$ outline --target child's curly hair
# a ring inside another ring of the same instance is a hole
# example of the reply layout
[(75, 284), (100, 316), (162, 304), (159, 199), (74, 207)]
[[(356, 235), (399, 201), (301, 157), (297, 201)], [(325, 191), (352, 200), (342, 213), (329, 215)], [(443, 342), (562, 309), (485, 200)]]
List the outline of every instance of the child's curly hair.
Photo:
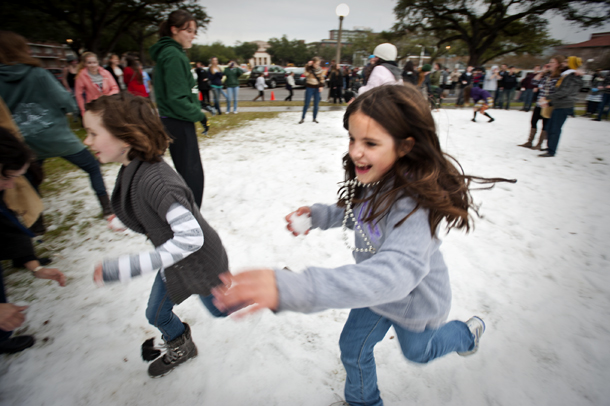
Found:
[[(484, 178), (466, 175), (457, 161), (442, 151), (436, 131), (435, 123), (425, 99), (417, 88), (409, 84), (403, 86), (395, 85), (381, 86), (370, 90), (355, 99), (348, 107), (344, 116), (344, 128), (349, 131), (349, 119), (352, 114), (359, 112), (371, 117), (393, 137), (397, 150), (411, 136), (415, 141), (412, 150), (397, 161), (375, 188), (371, 196), (354, 201), (358, 203), (369, 200), (371, 209), (364, 222), (372, 222), (384, 216), (395, 201), (403, 197), (410, 197), (417, 202), (416, 208), (397, 225), (401, 224), (414, 212), (420, 208), (428, 209), (430, 226), (433, 236), (442, 219), (446, 219), (448, 230), (455, 227), (469, 231), (471, 224), (469, 208), (478, 214), (469, 191), (470, 183), (492, 184), (489, 188), (496, 182), (517, 182), (501, 178)], [(356, 177), (354, 164), (347, 153), (343, 159), (346, 181)], [(345, 183), (339, 190), (339, 206), (343, 208), (349, 192)], [(362, 190), (357, 190), (357, 197), (362, 196)]]
[(112, 135), (130, 145), (128, 156), (130, 161), (136, 158), (144, 162), (160, 162), (171, 140), (167, 134), (156, 110), (148, 99), (134, 96), (126, 92), (107, 96), (103, 96), (85, 105), (85, 110), (100, 115), (104, 126)]

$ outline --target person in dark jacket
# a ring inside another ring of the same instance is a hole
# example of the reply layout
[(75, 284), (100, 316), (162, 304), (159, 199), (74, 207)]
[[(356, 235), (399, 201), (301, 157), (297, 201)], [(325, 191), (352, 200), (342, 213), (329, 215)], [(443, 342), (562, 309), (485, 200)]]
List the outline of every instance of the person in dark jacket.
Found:
[(514, 66), (510, 66), (509, 71), (504, 73), (502, 76), (502, 85), (500, 89), (502, 93), (500, 104), (499, 108), (501, 109), (505, 107), (506, 111), (510, 109), (510, 102), (514, 97), (518, 82), (518, 75), (515, 71)]
[(417, 77), (417, 73), (415, 70), (413, 62), (409, 60), (409, 62), (408, 60), (403, 68), (402, 74), (403, 82), (406, 83), (410, 83), (415, 86), (417, 85), (418, 78)]
[(456, 104), (457, 107), (462, 107), (464, 104), (464, 90), (467, 86), (471, 85), (473, 77), (473, 73), (474, 66), (468, 66), (465, 72), (463, 72), (459, 79), (459, 87), (457, 99)]
[(543, 102), (543, 107), (547, 104), (554, 108), (548, 123), (547, 135), (548, 137), (548, 152), (538, 155), (541, 157), (552, 157), (556, 154), (562, 127), (569, 115), (574, 115), (574, 104), (577, 98), (578, 93), (582, 87), (582, 79), (576, 70), (582, 65), (582, 61), (580, 57), (570, 56), (564, 63), (560, 79), (556, 82), (556, 91), (548, 97), (548, 101)]
[[(607, 73), (602, 83), (603, 91), (602, 101), (599, 103), (598, 112), (598, 116), (593, 121), (601, 121), (602, 116), (604, 113), (605, 107), (610, 104), (610, 73)], [(606, 119), (608, 116), (608, 110), (605, 113)]]
[[(4, 202), (4, 190), (13, 188), (15, 179), (26, 172), (30, 163), (34, 157), (30, 149), (10, 131), (4, 127), (0, 127), (0, 260), (12, 259), (19, 262), (37, 278), (54, 280), (58, 282), (60, 286), (65, 286), (66, 280), (65, 275), (57, 269), (44, 267), (40, 263), (34, 252), (32, 241), (33, 234), (24, 226), (19, 221), (15, 213), (8, 209)], [(35, 343), (34, 337), (29, 335), (22, 335), (11, 338), (12, 330), (20, 326), (26, 318), (23, 313), (27, 306), (18, 306), (8, 303), (4, 286), (2, 267), (0, 264), (0, 354), (18, 352), (30, 347)]]
[(167, 20), (160, 25), (159, 32), (159, 41), (150, 48), (151, 57), (156, 63), (154, 74), (154, 88), (156, 96), (158, 110), (164, 125), (173, 140), (169, 147), (171, 156), (177, 172), (182, 176), (194, 195), (196, 204), (201, 207), (204, 188), (204, 173), (200, 155), (195, 126), (196, 122), (205, 121), (205, 115), (202, 111), (198, 98), (196, 83), (192, 73), (189, 60), (184, 50), (190, 48), (197, 31), (196, 19), (185, 10), (176, 10), (169, 15)]
[(335, 105), (338, 99), (340, 104), (341, 102), (342, 96), (343, 76), (340, 69), (339, 70), (336, 64), (331, 67), (331, 72), (329, 78), (330, 98), (332, 98)]
[(540, 72), (540, 65), (535, 65), (533, 72), (528, 73), (524, 79), (521, 82), (520, 86), (523, 93), (523, 107), (520, 111), (530, 112), (531, 107), (532, 103), (534, 100), (534, 88), (536, 87), (533, 82), (533, 78)]

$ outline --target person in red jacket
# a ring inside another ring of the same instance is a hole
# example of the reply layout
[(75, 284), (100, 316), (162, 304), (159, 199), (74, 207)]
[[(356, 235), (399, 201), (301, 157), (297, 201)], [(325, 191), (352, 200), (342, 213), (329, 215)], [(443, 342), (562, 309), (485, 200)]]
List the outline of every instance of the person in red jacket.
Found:
[(134, 56), (128, 55), (126, 58), (127, 62), (127, 66), (124, 70), (124, 77), (125, 83), (129, 92), (135, 96), (149, 97), (149, 95), (144, 84), (142, 70), (138, 63), (138, 59)]
[(75, 82), (75, 96), (82, 115), (84, 115), (85, 109), (85, 104), (98, 98), (103, 95), (111, 95), (119, 92), (119, 88), (113, 76), (106, 70), (100, 66), (97, 55), (91, 52), (85, 52), (81, 57), (81, 62), (79, 66), (78, 72)]

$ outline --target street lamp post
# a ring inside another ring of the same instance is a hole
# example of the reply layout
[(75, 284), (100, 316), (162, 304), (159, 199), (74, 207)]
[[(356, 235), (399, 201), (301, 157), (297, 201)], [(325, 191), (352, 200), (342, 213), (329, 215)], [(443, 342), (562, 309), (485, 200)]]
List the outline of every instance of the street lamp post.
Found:
[(341, 50), (342, 23), (345, 16), (349, 15), (349, 8), (347, 4), (341, 2), (336, 8), (336, 13), (339, 18), (339, 29), (337, 43), (337, 47), (336, 60), (337, 66), (340, 64)]
[(423, 45), (417, 45), (421, 48), (419, 62), (419, 68), (421, 69), (423, 65), (424, 47)]
[(446, 46), (446, 50), (447, 52), (445, 58), (445, 68), (447, 68), (447, 60), (449, 51), (451, 47), (452, 46)]

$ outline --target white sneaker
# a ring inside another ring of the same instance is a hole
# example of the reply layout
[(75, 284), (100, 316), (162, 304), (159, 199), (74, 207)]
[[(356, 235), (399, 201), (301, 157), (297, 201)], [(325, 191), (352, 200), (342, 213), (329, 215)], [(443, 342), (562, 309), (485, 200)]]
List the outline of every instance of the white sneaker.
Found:
[(232, 112), (234, 113), (232, 114), (236, 114), (239, 112), (236, 110)]
[(481, 318), (477, 316), (473, 316), (473, 317), (469, 319), (466, 323), (474, 339), (474, 345), (472, 350), (464, 352), (456, 352), (461, 356), (467, 356), (476, 353), (479, 347), (480, 336), (481, 337), (485, 330), (485, 324)]

